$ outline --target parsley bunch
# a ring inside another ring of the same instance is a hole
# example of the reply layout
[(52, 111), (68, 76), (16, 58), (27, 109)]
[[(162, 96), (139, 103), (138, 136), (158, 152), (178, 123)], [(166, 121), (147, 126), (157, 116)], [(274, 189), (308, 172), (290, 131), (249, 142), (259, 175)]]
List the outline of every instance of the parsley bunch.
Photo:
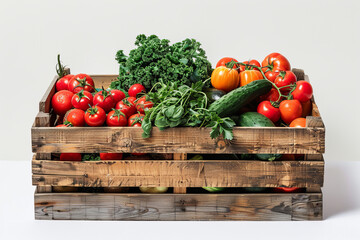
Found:
[(137, 36), (135, 43), (136, 48), (130, 51), (129, 56), (124, 55), (123, 50), (119, 50), (116, 55), (116, 59), (120, 65), (118, 81), (114, 81), (110, 87), (113, 89), (121, 89), (128, 90), (130, 86), (136, 83), (142, 84), (146, 89), (150, 89), (158, 82), (168, 83), (169, 82), (175, 82), (181, 85), (190, 85), (198, 81), (202, 81), (210, 77), (212, 71), (211, 64), (207, 59), (205, 52), (201, 47), (200, 43), (193, 39), (188, 39), (171, 45), (169, 40), (165, 39), (160, 39), (155, 34), (147, 37), (143, 34)]

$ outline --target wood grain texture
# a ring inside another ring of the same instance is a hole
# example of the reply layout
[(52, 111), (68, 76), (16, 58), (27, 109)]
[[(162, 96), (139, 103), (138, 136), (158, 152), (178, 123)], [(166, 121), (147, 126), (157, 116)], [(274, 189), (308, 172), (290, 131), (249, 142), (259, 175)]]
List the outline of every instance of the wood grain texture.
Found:
[(168, 187), (200, 187), (204, 186), (215, 187), (320, 187), (323, 185), (324, 171), (324, 160), (294, 161), (277, 161), (271, 162), (267, 161), (247, 160), (133, 160), (74, 162), (70, 161), (32, 160), (33, 185), (70, 186), (83, 187), (136, 187), (140, 186), (155, 187), (159, 186)]
[(306, 79), (305, 78), (305, 75), (304, 70), (295, 68), (293, 68), (292, 71), (295, 75), (297, 79), (297, 81), (302, 80)]
[(245, 220), (249, 221), (260, 220), (322, 220), (322, 192), (317, 193), (288, 193), (280, 194), (276, 193), (256, 194), (135, 194), (113, 193), (35, 193), (35, 219), (60, 220), (124, 220), (128, 221), (147, 220), (175, 221), (180, 220), (200, 220), (204, 221), (213, 220), (217, 221), (230, 220)]
[(44, 153), (79, 152), (121, 152), (186, 153), (259, 153), (315, 154), (322, 153), (325, 151), (325, 129), (321, 127), (293, 128), (281, 127), (254, 128), (248, 127), (235, 127), (233, 131), (234, 137), (233, 141), (226, 141), (221, 138), (210, 139), (210, 128), (193, 128), (189, 127), (171, 128), (161, 131), (155, 127), (152, 132), (152, 137), (146, 139), (142, 138), (142, 128), (114, 127), (100, 127), (94, 128), (88, 127), (66, 128), (42, 127), (32, 127), (32, 146), (33, 152)]
[[(175, 153), (173, 154), (174, 160), (180, 160), (184, 161), (187, 160), (187, 154), (185, 153)], [(180, 187), (174, 186), (173, 193), (178, 194), (185, 194), (186, 192), (186, 187)], [(206, 185), (202, 185), (200, 186), (204, 186)]]

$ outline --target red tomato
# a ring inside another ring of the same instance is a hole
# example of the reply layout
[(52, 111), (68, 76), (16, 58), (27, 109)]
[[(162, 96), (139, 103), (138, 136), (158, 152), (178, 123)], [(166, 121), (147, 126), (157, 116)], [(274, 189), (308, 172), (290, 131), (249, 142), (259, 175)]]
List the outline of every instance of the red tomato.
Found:
[(300, 188), (294, 187), (288, 187), (290, 188), (284, 187), (278, 187), (274, 189), (276, 190), (274, 191), (281, 192), (295, 192), (300, 190)]
[(257, 108), (257, 112), (265, 116), (271, 120), (272, 122), (276, 123), (280, 118), (280, 112), (279, 108), (273, 106), (270, 101), (264, 101), (260, 103)]
[(294, 119), (301, 117), (302, 113), (302, 108), (301, 103), (297, 100), (285, 100), (281, 102), (280, 105), (279, 109), (280, 109), (281, 118), (286, 124), (290, 124)]
[(60, 161), (81, 161), (82, 159), (81, 154), (79, 153), (61, 153), (60, 156)]
[(121, 160), (123, 158), (123, 154), (121, 153), (100, 153), (100, 159), (103, 160)]
[(84, 111), (80, 109), (70, 109), (66, 114), (64, 118), (64, 122), (66, 123), (69, 122), (72, 126), (77, 127), (83, 127), (85, 124), (85, 118), (84, 120), (85, 115)]
[(118, 109), (125, 114), (127, 118), (128, 118), (136, 112), (136, 108), (134, 104), (135, 98), (130, 97), (122, 100), (116, 104), (115, 108)]
[(211, 83), (214, 88), (225, 91), (225, 92), (229, 92), (238, 87), (240, 82), (239, 75), (237, 70), (232, 69), (222, 66), (220, 66), (213, 70), (211, 77)]
[(262, 79), (264, 79), (264, 78), (260, 71), (254, 70), (246, 70), (240, 73), (240, 86), (244, 86), (251, 82)]
[(69, 74), (67, 75), (66, 75), (59, 79), (56, 83), (56, 90), (59, 91), (64, 90), (68, 90), (68, 84), (70, 80), (74, 75)]
[(304, 118), (297, 118), (295, 119), (291, 122), (289, 126), (292, 127), (306, 127), (306, 119)]
[(132, 155), (137, 156), (146, 155), (146, 153), (132, 153)]
[(143, 114), (144, 114), (146, 109), (149, 109), (153, 107), (153, 103), (150, 101), (146, 101), (146, 96), (144, 96), (139, 99), (138, 99), (136, 103), (136, 107), (137, 111)]
[[(291, 87), (287, 87), (284, 86), (292, 85), (296, 83), (297, 79), (296, 80), (296, 76), (293, 72), (289, 71), (281, 71), (274, 81), (275, 85), (279, 88), (281, 88), (280, 90), (281, 92), (285, 93), (290, 91), (291, 89)], [(285, 87), (284, 89), (281, 87)]]
[(272, 53), (265, 57), (265, 58), (262, 62), (263, 71), (267, 71), (267, 70), (275, 72), (278, 71), (289, 71), (291, 70), (291, 66), (288, 60), (282, 55), (278, 53)]
[(134, 97), (137, 98), (137, 95), (140, 93), (146, 93), (146, 90), (144, 86), (140, 84), (135, 84), (133, 85), (129, 88), (128, 93), (130, 97)]
[(74, 108), (80, 109), (84, 111), (85, 111), (90, 107), (88, 106), (92, 106), (93, 101), (93, 97), (91, 93), (87, 91), (83, 90), (81, 90), (81, 91), (75, 94), (74, 95), (71, 100), (71, 102)]
[(127, 126), (128, 121), (124, 113), (122, 113), (119, 109), (115, 109), (115, 110), (110, 111), (107, 116), (106, 122), (108, 126)]
[(312, 112), (312, 104), (311, 100), (309, 100), (305, 102), (301, 102), (302, 108), (303, 109), (302, 113), (302, 117), (310, 116)]
[(115, 103), (115, 104), (120, 101), (124, 99), (126, 97), (125, 93), (120, 90), (112, 90), (110, 91), (112, 98), (113, 96), (113, 99)]
[(295, 90), (291, 93), (294, 99), (296, 99), (300, 101), (300, 102), (304, 102), (308, 101), (312, 98), (313, 92), (313, 90), (311, 84), (308, 82), (303, 80), (299, 80), (301, 81), (296, 82), (296, 86)]
[(263, 101), (267, 100), (270, 101), (275, 102), (279, 100), (280, 101), (281, 99), (281, 98), (279, 99), (279, 95), (280, 97), (278, 90), (274, 88), (273, 88), (269, 91), (270, 92), (260, 97), (260, 100)]
[(60, 91), (55, 93), (52, 98), (52, 106), (56, 114), (63, 116), (66, 112), (72, 108), (71, 100), (74, 94), (71, 92), (67, 90), (62, 90)]
[(271, 71), (267, 71), (266, 73), (265, 71), (265, 75), (269, 81), (270, 80), (272, 82), (274, 82), (276, 78), (279, 74), (280, 73), (279, 71), (275, 72)]
[(93, 106), (87, 110), (85, 114), (85, 121), (89, 126), (93, 127), (102, 126), (104, 123), (106, 119), (106, 114), (104, 110), (101, 107), (97, 106)]
[[(251, 60), (249, 61), (245, 61), (242, 63), (247, 64), (254, 65), (259, 67), (261, 66), (259, 62), (256, 60)], [(246, 70), (256, 70), (259, 71), (259, 69), (252, 67), (247, 67), (249, 69), (245, 69), (247, 68), (245, 66), (241, 65), (240, 66), (240, 72), (242, 72)]]
[(293, 154), (282, 154), (282, 155), (280, 159), (281, 160), (295, 160), (295, 155)]
[(136, 123), (131, 126), (133, 127), (141, 127), (141, 123)]
[(143, 114), (135, 114), (131, 116), (130, 117), (128, 120), (128, 126), (138, 127), (139, 126), (135, 124), (140, 124), (141, 127), (141, 124), (145, 115)]
[[(217, 68), (221, 66), (225, 66), (226, 68), (226, 63), (228, 63), (232, 61), (239, 62), (236, 59), (228, 57), (225, 57), (221, 59), (217, 62), (216, 67)], [(233, 68), (235, 69), (238, 67), (234, 64)]]
[(93, 99), (93, 105), (99, 106), (100, 107), (106, 112), (112, 111), (111, 110), (113, 107), (114, 109), (115, 104), (114, 100), (110, 92), (105, 90), (102, 90), (95, 94), (94, 98)]
[(89, 92), (93, 92), (95, 91), (95, 87), (93, 79), (90, 76), (86, 74), (78, 74), (74, 76), (73, 76), (69, 82), (68, 87), (68, 89), (74, 93), (80, 92), (83, 89)]

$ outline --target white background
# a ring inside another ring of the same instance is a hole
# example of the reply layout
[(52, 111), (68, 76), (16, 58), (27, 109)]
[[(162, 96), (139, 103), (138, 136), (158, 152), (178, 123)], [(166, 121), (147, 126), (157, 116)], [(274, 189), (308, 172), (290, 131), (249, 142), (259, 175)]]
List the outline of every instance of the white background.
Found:
[[(2, 90), (0, 96), (0, 160), (22, 160), (27, 162), (0, 161), (1, 192), (0, 197), (0, 233), (1, 239), (20, 239), (26, 236), (36, 239), (80, 239), (87, 234), (94, 238), (115, 238), (128, 239), (132, 236), (142, 239), (164, 238), (179, 239), (208, 236), (209, 239), (230, 238), (259, 239), (272, 237), (276, 239), (314, 239), (327, 239), (333, 238), (359, 239), (355, 232), (356, 221), (359, 217), (359, 192), (352, 192), (360, 186), (351, 184), (360, 180), (355, 177), (360, 164), (344, 162), (348, 160), (360, 160), (359, 133), (359, 85), (360, 1), (353, 0), (291, 1), (282, 0), (210, 1), (183, 0), (171, 1), (160, 0), (112, 1), (80, 1), (0, 0), (0, 78)], [(141, 33), (156, 34), (173, 42), (180, 41), (188, 37), (194, 38), (202, 43), (212, 64), (224, 56), (230, 56), (242, 61), (254, 58), (260, 61), (269, 53), (277, 51), (287, 56), (293, 67), (303, 68), (309, 76), (314, 88), (316, 99), (326, 126), (326, 175), (324, 191), (325, 222), (287, 223), (158, 223), (109, 223), (89, 222), (85, 224), (78, 222), (65, 222), (33, 221), (33, 189), (30, 185), (30, 167), (31, 151), (30, 128), (38, 111), (38, 103), (55, 74), (56, 54), (61, 53), (63, 62), (70, 66), (73, 73), (106, 74), (117, 73), (118, 65), (114, 59), (117, 50), (124, 49), (127, 54), (132, 47), (136, 36)]]
[(269, 53), (277, 51), (287, 56), (293, 67), (302, 68), (309, 76), (314, 88), (316, 100), (326, 126), (326, 161), (360, 160), (359, 134), (359, 97), (360, 81), (357, 70), (360, 66), (360, 26), (360, 1), (353, 0), (295, 1), (278, 0), (214, 1), (179, 0), (175, 1), (156, 0), (116, 1), (42, 1), (38, 0), (26, 1), (0, 1), (0, 78), (2, 89), (0, 97), (0, 160), (30, 160), (31, 156), (30, 128), (38, 111), (38, 103), (55, 74), (56, 56), (61, 53), (63, 62), (70, 66), (73, 73), (106, 74), (117, 74), (119, 64), (113, 59), (117, 50), (124, 49), (126, 53), (134, 47), (135, 38), (139, 33), (156, 34), (173, 42), (182, 40), (188, 37), (194, 38), (202, 43), (213, 66), (221, 57), (228, 56), (234, 57), (239, 61), (254, 58), (260, 61)]

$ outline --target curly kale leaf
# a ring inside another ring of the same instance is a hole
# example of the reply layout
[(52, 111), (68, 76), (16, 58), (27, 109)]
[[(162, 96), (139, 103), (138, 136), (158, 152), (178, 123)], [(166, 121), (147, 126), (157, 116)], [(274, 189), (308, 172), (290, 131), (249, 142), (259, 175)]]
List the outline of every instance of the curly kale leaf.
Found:
[(210, 77), (212, 71), (210, 62), (208, 61), (204, 51), (201, 47), (200, 43), (193, 39), (188, 39), (171, 45), (168, 39), (159, 39), (156, 35), (146, 36), (142, 34), (137, 36), (135, 43), (136, 48), (131, 50), (128, 57), (124, 54), (122, 50), (118, 51), (116, 55), (116, 59), (119, 64), (119, 79), (111, 84), (111, 88), (119, 89), (120, 88), (127, 90), (130, 86), (136, 83), (144, 84), (145, 88), (150, 89), (158, 82), (168, 83), (169, 82), (176, 82), (180, 84), (190, 85), (195, 82), (204, 80)]

